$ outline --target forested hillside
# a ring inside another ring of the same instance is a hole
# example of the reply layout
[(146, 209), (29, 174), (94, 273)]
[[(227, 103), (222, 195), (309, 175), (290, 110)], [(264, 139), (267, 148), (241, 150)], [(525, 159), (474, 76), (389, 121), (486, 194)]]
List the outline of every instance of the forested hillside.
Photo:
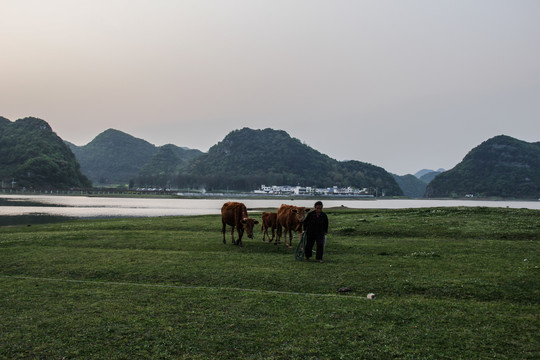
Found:
[(0, 116), (0, 177), (4, 186), (13, 182), (17, 187), (58, 189), (78, 187), (88, 187), (92, 184), (81, 172), (80, 168), (75, 156), (66, 144), (52, 130), (48, 123), (38, 118), (29, 117), (12, 122)]
[(108, 129), (94, 138), (91, 142), (83, 146), (76, 146), (70, 143), (69, 145), (79, 161), (83, 173), (91, 179), (96, 184), (106, 185), (107, 184), (126, 184), (131, 180), (138, 176), (140, 169), (151, 160), (158, 151), (157, 147), (144, 140), (136, 138), (120, 131), (113, 129)]
[(183, 148), (170, 144), (158, 147), (142, 139), (137, 138), (118, 130), (108, 129), (94, 138), (91, 142), (84, 146), (77, 146), (68, 142), (81, 165), (82, 170), (95, 184), (104, 185), (121, 185), (136, 182), (148, 185), (165, 184), (185, 170), (188, 163), (194, 158), (203, 153), (199, 150)]
[(371, 188), (375, 191), (389, 195), (402, 195), (401, 190), (391, 175), (382, 168), (357, 161), (339, 162), (302, 143), (298, 139), (292, 138), (284, 131), (271, 129), (257, 130), (245, 128), (230, 132), (222, 141), (210, 148), (208, 152), (196, 158), (190, 165), (186, 177), (186, 181), (203, 184), (210, 189), (227, 188), (232, 189), (253, 190), (262, 184), (297, 185), (324, 187), (331, 186), (364, 188)]
[(442, 173), (435, 177), (427, 187), (425, 197), (461, 197), (466, 195), (478, 197), (498, 197), (528, 199), (538, 199), (540, 195), (540, 143), (530, 143), (507, 136), (502, 135), (489, 139), (470, 151), (461, 162), (452, 169)]
[[(459, 164), (452, 169), (441, 173), (432, 171), (422, 176), (420, 181), (411, 175), (403, 176), (391, 175), (380, 167), (358, 161), (337, 161), (291, 137), (285, 131), (272, 129), (256, 130), (245, 128), (230, 132), (222, 141), (211, 147), (207, 153), (170, 144), (159, 147), (117, 130), (109, 129), (100, 134), (85, 146), (76, 146), (60, 139), (45, 120), (30, 117), (13, 122), (0, 116), (0, 178), (4, 187), (10, 187), (12, 183), (17, 187), (36, 188), (57, 188), (90, 187), (92, 179), (98, 186), (113, 185), (170, 188), (204, 188), (208, 190), (226, 190), (251, 191), (263, 185), (297, 185), (317, 187), (343, 187), (366, 188), (373, 194), (386, 196), (433, 197), (462, 197), (466, 196), (529, 199), (540, 199), (540, 142), (530, 143), (502, 135), (488, 140), (471, 150)], [(425, 178), (436, 176), (423, 191)]]
[(441, 169), (439, 170), (430, 172), (423, 175), (419, 177), (419, 181), (420, 179), (424, 184), (428, 184), (437, 176), (441, 173), (445, 171)]
[(394, 178), (402, 190), (404, 195), (408, 197), (415, 198), (422, 198), (425, 192), (427, 184), (423, 181), (415, 176), (410, 174), (401, 176), (393, 174)]
[(180, 174), (185, 173), (189, 162), (203, 153), (199, 150), (183, 148), (170, 144), (160, 146), (157, 152), (148, 163), (145, 164), (140, 170), (137, 179), (137, 183), (141, 186), (157, 186), (163, 188), (172, 186)]
[(4, 117), (0, 116), (0, 132), (2, 131), (2, 127), (7, 125), (11, 123), (12, 122), (8, 119)]

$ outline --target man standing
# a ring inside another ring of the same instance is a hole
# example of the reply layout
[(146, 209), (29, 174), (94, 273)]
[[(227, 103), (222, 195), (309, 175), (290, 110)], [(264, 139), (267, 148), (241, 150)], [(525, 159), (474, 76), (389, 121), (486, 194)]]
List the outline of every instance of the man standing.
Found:
[(328, 216), (322, 211), (323, 205), (321, 201), (317, 201), (314, 205), (315, 211), (309, 212), (303, 223), (303, 229), (306, 234), (306, 241), (305, 254), (306, 260), (309, 260), (312, 255), (312, 249), (315, 243), (317, 244), (316, 253), (316, 260), (322, 263), (326, 236), (328, 232)]

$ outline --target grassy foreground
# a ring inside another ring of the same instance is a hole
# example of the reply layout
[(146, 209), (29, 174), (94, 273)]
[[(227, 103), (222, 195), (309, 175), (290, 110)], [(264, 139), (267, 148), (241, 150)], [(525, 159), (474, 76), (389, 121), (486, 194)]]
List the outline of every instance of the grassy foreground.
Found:
[[(50, 225), (0, 227), (0, 359), (209, 359), (539, 359), (540, 353), (540, 212), (535, 210), (479, 208), (432, 208), (426, 209), (384, 210), (327, 209), (331, 227), (323, 264), (294, 260), (293, 250), (262, 242), (259, 228), (254, 239), (244, 239), (243, 249), (222, 241), (220, 216), (208, 216), (72, 221)], [(366, 294), (376, 293), (375, 300), (366, 300)], [(337, 292), (341, 287), (350, 287), (350, 292)]]

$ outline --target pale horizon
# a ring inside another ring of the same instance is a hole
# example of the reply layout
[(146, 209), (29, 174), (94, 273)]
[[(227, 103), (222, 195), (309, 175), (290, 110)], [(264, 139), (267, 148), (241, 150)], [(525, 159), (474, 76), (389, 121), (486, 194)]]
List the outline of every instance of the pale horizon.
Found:
[(12, 121), (31, 116), (46, 120), (60, 137), (81, 147), (110, 127), (159, 146), (170, 144), (206, 151), (232, 131), (244, 128), (282, 130), (314, 149), (337, 160), (357, 160), (375, 165), (397, 175), (413, 174), (422, 169), (452, 169), (473, 148), (492, 137), (503, 134), (528, 142), (540, 142), (540, 21), (540, 2), (534, 0), (412, 1), (313, 0), (233, 1), (202, 0), (170, 1), (103, 0), (85, 1), (52, 0), (45, 2), (24, 0), (1, 2), (0, 43), (4, 54), (0, 71), (0, 115)]

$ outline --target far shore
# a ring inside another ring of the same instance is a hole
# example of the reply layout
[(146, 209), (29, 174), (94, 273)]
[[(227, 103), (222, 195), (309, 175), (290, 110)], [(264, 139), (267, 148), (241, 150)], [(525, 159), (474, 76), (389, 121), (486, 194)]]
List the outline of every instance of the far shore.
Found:
[(302, 194), (262, 194), (250, 192), (234, 192), (230, 191), (216, 192), (190, 191), (147, 191), (129, 190), (103, 189), (95, 188), (97, 189), (73, 190), (31, 190), (9, 189), (0, 189), (0, 196), (5, 195), (36, 195), (102, 197), (113, 197), (160, 198), (201, 199), (206, 199), (243, 198), (269, 200), (275, 199), (292, 200), (326, 199), (337, 200), (341, 199), (348, 200), (360, 200), (364, 201), (385, 200), (445, 200), (490, 201), (540, 201), (540, 198), (528, 199), (493, 197), (473, 197), (469, 196), (459, 197), (437, 198), (413, 198), (405, 196), (379, 196), (379, 197), (360, 195), (346, 195), (342, 194), (328, 195)]

